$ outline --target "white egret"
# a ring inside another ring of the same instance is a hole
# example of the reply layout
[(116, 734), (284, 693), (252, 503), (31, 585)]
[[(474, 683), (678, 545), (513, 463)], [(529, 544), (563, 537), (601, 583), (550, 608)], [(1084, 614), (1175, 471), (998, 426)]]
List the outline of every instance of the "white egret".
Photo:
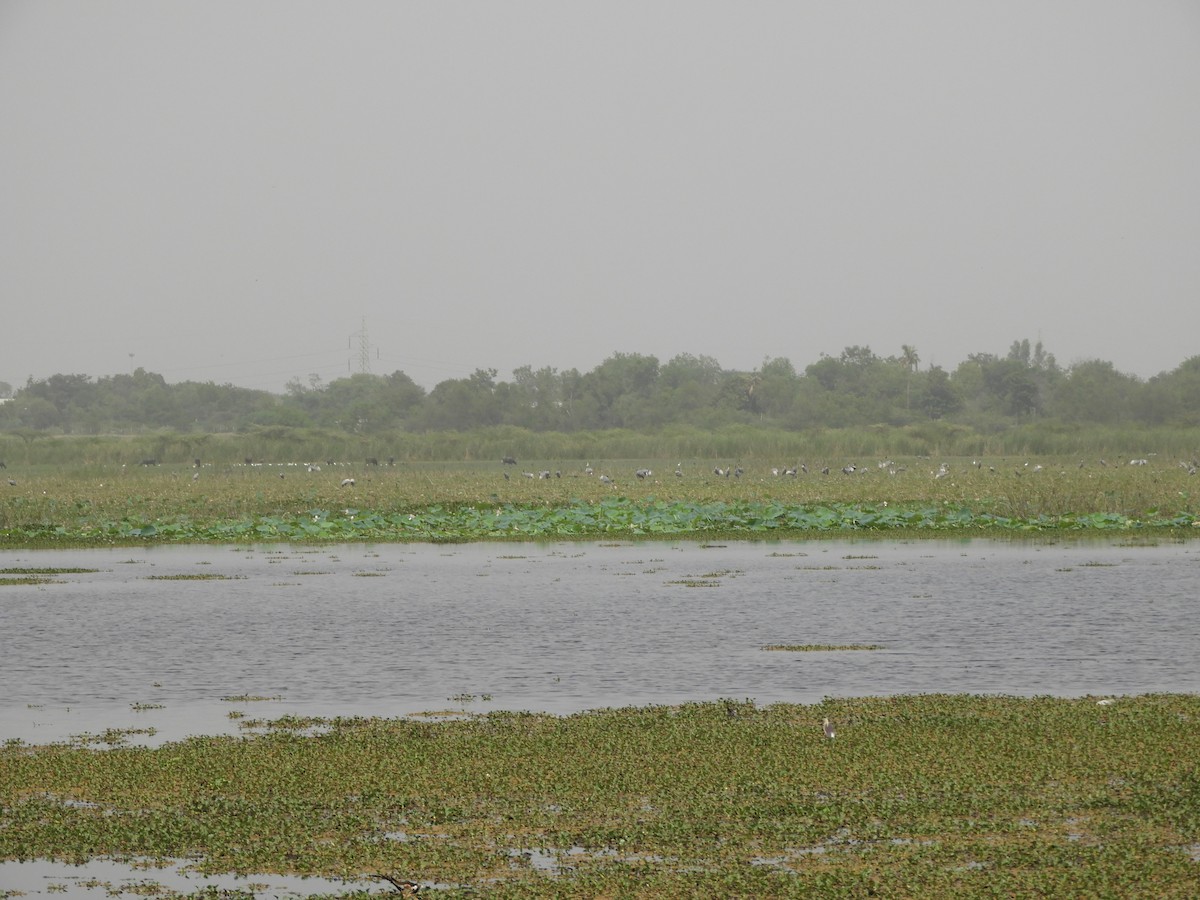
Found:
[(828, 717), (825, 717), (822, 724), (824, 734), (828, 739), (833, 740), (836, 734), (835, 728)]

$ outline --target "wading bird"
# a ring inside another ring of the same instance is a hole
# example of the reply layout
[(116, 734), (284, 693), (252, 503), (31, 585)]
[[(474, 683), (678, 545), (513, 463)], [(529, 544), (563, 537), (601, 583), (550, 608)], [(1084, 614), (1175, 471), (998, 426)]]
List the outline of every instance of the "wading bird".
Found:
[(824, 734), (828, 739), (832, 740), (835, 738), (836, 732), (834, 727), (829, 718), (824, 718), (822, 725)]
[(401, 897), (413, 897), (418, 896), (421, 890), (421, 884), (408, 880), (398, 879), (392, 876), (384, 874), (376, 874), (375, 877), (385, 880), (393, 885)]

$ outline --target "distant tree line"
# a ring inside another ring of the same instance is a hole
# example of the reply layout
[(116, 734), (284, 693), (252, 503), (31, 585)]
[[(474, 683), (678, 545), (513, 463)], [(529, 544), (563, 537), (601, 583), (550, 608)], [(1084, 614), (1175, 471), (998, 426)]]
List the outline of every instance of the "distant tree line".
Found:
[(1200, 423), (1200, 355), (1147, 380), (1120, 372), (1109, 362), (1091, 359), (1062, 368), (1041, 344), (1015, 340), (1006, 355), (972, 353), (951, 372), (937, 366), (922, 369), (916, 348), (905, 345), (897, 355), (880, 357), (867, 346), (849, 346), (836, 356), (823, 356), (800, 371), (786, 358), (767, 359), (754, 371), (725, 370), (714, 357), (681, 354), (664, 363), (647, 354), (615, 353), (591, 371), (518, 368), (506, 382), (492, 369), (478, 369), (467, 377), (444, 380), (428, 392), (400, 370), (389, 375), (357, 374), (324, 383), (316, 376), (290, 381), (284, 395), (209, 382), (167, 383), (162, 376), (143, 370), (93, 379), (83, 374), (58, 374), (28, 383), (0, 405), (0, 430), (71, 434), (132, 434), (164, 428), (182, 432), (236, 432), (263, 426), (317, 427), (359, 435), (397, 431), (462, 431), (505, 424), (537, 432), (577, 432), (615, 429), (649, 430), (678, 424), (710, 429), (734, 425), (757, 425), (794, 430), (883, 425), (903, 426), (935, 421), (965, 425), (984, 433), (1034, 421), (1115, 426), (1195, 426)]

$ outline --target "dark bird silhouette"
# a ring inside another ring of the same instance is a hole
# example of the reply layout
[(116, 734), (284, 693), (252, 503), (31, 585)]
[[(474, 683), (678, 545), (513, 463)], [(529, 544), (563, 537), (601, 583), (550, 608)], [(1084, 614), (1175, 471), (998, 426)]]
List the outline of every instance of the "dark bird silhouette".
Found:
[(410, 880), (402, 879), (398, 879), (392, 876), (383, 874), (377, 874), (376, 877), (386, 881), (394, 886), (401, 896), (410, 897), (418, 895), (421, 889), (419, 884)]

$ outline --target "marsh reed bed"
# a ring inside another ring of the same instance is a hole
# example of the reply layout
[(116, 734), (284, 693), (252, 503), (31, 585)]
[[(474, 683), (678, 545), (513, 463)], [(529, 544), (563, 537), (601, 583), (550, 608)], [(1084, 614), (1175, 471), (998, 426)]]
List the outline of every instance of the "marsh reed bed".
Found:
[(1144, 465), (1048, 457), (1017, 460), (998, 458), (860, 460), (840, 465), (815, 461), (794, 476), (781, 474), (786, 468), (705, 460), (532, 460), (513, 467), (499, 463), (407, 463), (313, 468), (285, 462), (255, 465), (45, 468), (24, 471), (0, 492), (0, 543), (11, 546), (153, 540), (189, 541), (458, 540), (595, 537), (609, 535), (806, 534), (908, 530), (912, 531), (1191, 528), (1200, 523), (1199, 481), (1185, 460), (1152, 460)]

